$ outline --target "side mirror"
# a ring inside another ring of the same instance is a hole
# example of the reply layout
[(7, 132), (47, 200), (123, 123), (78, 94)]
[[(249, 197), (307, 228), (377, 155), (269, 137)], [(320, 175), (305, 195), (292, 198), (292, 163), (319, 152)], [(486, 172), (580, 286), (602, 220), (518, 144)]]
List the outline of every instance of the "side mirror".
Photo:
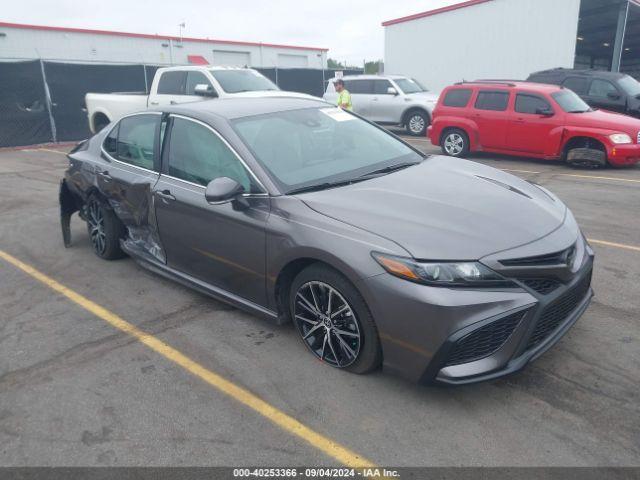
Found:
[(228, 177), (219, 177), (210, 181), (205, 190), (205, 198), (208, 203), (217, 204), (234, 200), (244, 193), (244, 187), (235, 180)]
[(549, 117), (554, 115), (555, 112), (551, 109), (547, 108), (539, 108), (537, 109), (536, 110), (536, 114), (545, 116)]
[(392, 95), (398, 95), (398, 91), (393, 87), (388, 87), (387, 92), (387, 94)]
[(197, 84), (194, 88), (194, 94), (199, 96), (212, 97), (217, 97), (217, 95), (215, 91), (211, 85), (205, 84)]
[(619, 100), (621, 97), (621, 95), (617, 93), (613, 92), (609, 92), (607, 95), (608, 98), (612, 100)]

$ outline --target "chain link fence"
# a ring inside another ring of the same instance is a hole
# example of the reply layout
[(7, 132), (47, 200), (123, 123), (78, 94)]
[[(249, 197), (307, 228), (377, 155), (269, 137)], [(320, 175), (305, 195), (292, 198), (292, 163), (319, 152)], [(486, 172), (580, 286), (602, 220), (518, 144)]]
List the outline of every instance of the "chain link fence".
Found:
[[(89, 92), (102, 93), (119, 92), (149, 92), (155, 71), (162, 66), (139, 64), (76, 63), (39, 60), (7, 61), (0, 60), (0, 147), (11, 147), (53, 142), (78, 141), (90, 136), (84, 97)], [(294, 91), (322, 97), (327, 83), (335, 74), (330, 70), (299, 68), (255, 68), (279, 86), (283, 90)], [(358, 70), (348, 70), (345, 74), (363, 73)]]

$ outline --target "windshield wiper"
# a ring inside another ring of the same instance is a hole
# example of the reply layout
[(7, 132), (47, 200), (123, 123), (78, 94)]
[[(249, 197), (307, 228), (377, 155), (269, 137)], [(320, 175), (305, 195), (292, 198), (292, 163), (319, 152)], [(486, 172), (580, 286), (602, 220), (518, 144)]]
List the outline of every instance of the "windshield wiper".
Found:
[(286, 192), (286, 195), (291, 195), (301, 193), (323, 190), (336, 187), (348, 185), (362, 181), (367, 179), (363, 178), (358, 178), (354, 179), (332, 182), (324, 182), (324, 183), (297, 188)]
[(365, 174), (358, 178), (365, 179), (371, 177), (387, 174), (396, 171), (420, 164), (422, 162), (405, 162), (399, 164), (388, 166)]
[(594, 110), (590, 109), (588, 110), (574, 110), (567, 112), (570, 113), (584, 113), (589, 112)]

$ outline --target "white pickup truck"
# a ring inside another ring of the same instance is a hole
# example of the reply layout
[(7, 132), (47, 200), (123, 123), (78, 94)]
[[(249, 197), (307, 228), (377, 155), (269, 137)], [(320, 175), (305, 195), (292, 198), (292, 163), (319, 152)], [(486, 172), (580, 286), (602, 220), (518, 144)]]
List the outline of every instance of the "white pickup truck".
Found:
[(156, 71), (149, 95), (144, 92), (102, 93), (87, 93), (85, 99), (90, 131), (95, 133), (111, 122), (127, 114), (155, 107), (218, 98), (241, 97), (288, 96), (309, 97), (309, 95), (293, 92), (283, 92), (273, 83), (257, 71), (249, 68), (242, 68), (211, 66), (182, 66), (176, 67), (161, 68)]

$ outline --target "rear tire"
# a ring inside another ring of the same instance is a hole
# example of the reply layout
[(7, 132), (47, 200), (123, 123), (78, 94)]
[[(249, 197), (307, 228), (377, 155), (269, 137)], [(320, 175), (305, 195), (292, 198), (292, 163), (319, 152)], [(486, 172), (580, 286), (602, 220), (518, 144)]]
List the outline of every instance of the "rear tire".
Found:
[(454, 157), (465, 157), (470, 151), (469, 139), (467, 135), (463, 130), (455, 128), (445, 130), (445, 131), (442, 135), (440, 144), (443, 154)]
[(106, 260), (113, 260), (126, 256), (120, 247), (120, 239), (124, 238), (126, 231), (125, 227), (108, 205), (96, 195), (91, 195), (88, 200), (86, 206), (85, 214), (90, 241), (92, 245), (94, 253), (99, 257)]
[(377, 329), (372, 316), (363, 298), (356, 288), (342, 275), (330, 267), (320, 264), (313, 264), (300, 272), (292, 282), (289, 295), (289, 306), (291, 317), (305, 344), (318, 359), (334, 367), (358, 374), (367, 374), (381, 365), (382, 354)]

